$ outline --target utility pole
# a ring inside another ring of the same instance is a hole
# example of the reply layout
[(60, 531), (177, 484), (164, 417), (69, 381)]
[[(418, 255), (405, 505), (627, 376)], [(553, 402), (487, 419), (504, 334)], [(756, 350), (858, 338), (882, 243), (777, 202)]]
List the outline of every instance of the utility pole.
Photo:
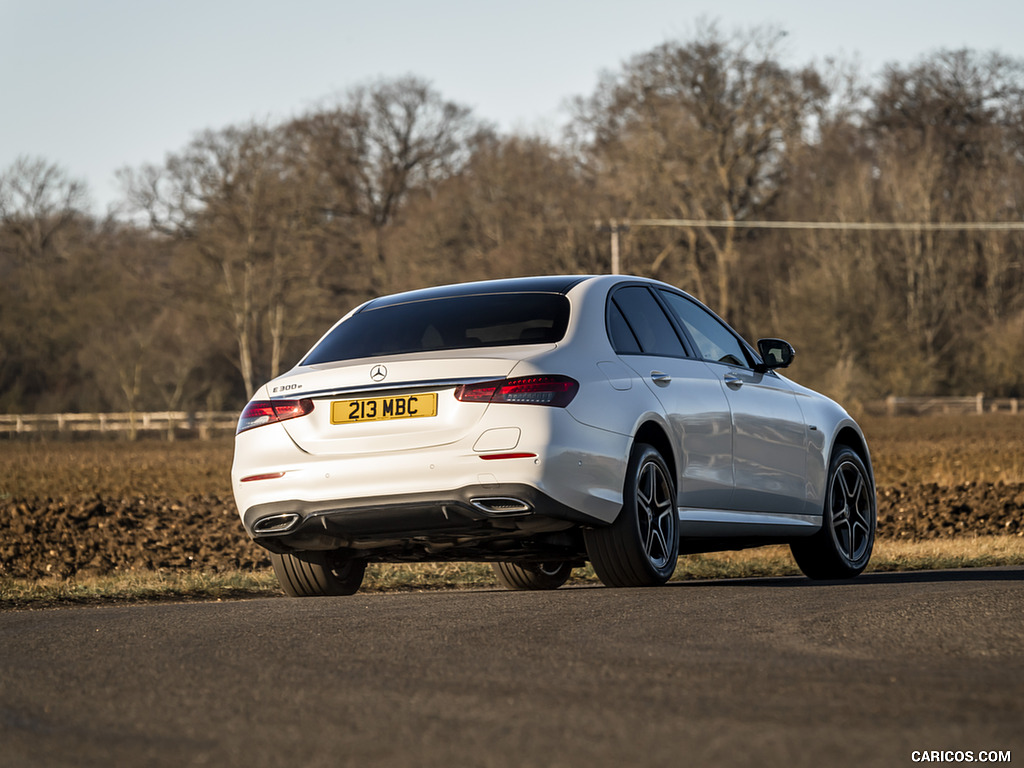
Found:
[(619, 233), (629, 231), (629, 224), (620, 224), (617, 219), (610, 219), (607, 226), (600, 223), (599, 221), (595, 223), (599, 232), (610, 232), (611, 258), (610, 273), (614, 275), (620, 274), (621, 266)]
[(611, 243), (611, 274), (616, 275), (620, 274), (619, 236), (619, 230), (616, 219), (610, 219)]

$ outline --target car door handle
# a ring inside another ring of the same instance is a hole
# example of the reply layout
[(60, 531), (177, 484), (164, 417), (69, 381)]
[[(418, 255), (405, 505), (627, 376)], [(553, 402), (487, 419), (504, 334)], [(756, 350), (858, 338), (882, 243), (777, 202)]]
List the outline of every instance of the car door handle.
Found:
[(667, 385), (672, 381), (672, 377), (668, 374), (658, 371), (651, 371), (651, 378), (657, 385)]
[(735, 374), (729, 373), (724, 376), (724, 383), (731, 388), (737, 389), (742, 386), (744, 382), (742, 378)]

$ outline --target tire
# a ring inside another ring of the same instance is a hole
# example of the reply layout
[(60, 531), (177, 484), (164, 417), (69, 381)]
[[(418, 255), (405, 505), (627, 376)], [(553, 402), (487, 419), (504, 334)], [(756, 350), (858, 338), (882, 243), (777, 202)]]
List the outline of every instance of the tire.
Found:
[(510, 590), (552, 590), (561, 587), (568, 579), (572, 570), (572, 564), (567, 562), (535, 563), (497, 562), (490, 564), (500, 585)]
[(608, 587), (637, 587), (661, 585), (668, 581), (675, 569), (679, 550), (678, 517), (675, 488), (672, 474), (660, 453), (650, 445), (639, 443), (633, 447), (627, 467), (622, 509), (613, 523), (604, 527), (584, 530), (584, 539), (588, 556), (599, 579)]
[(291, 597), (336, 596), (355, 594), (361, 585), (366, 567), (365, 560), (348, 557), (337, 551), (305, 551), (286, 554), (271, 553), (271, 560), (276, 575), (285, 594)]
[(819, 580), (847, 579), (857, 576), (866, 568), (872, 552), (876, 527), (877, 511), (873, 478), (860, 456), (850, 448), (843, 446), (835, 452), (830, 463), (821, 531), (812, 536), (791, 542), (790, 547), (795, 560), (803, 573), (809, 578)]

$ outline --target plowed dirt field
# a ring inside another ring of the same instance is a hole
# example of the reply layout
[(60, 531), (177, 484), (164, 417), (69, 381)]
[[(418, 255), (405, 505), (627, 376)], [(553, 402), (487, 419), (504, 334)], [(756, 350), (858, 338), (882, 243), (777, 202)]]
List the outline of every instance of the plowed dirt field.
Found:
[[(240, 526), (230, 491), (231, 440), (209, 441), (140, 441), (0, 442), (0, 577), (41, 578), (49, 576), (99, 575), (135, 569), (201, 569), (217, 571), (268, 566), (265, 552), (251, 543)], [(864, 420), (877, 476), (880, 536), (910, 540), (987, 535), (1024, 536), (1024, 416), (990, 415)]]

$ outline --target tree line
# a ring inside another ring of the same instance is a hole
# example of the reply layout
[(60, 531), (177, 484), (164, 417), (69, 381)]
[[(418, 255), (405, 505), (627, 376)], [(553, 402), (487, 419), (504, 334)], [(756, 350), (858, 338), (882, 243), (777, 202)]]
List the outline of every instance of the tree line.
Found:
[[(368, 82), (285, 122), (254, 122), (201, 132), (159, 164), (121, 170), (123, 216), (96, 217), (85, 209), (86, 185), (46, 159), (24, 157), (0, 172), (0, 412), (26, 412), (238, 408), (260, 383), (288, 369), (334, 320), (370, 296), (434, 284), (528, 274), (609, 272), (611, 221), (684, 220), (687, 225), (619, 227), (622, 272), (664, 279), (702, 298), (749, 338), (771, 335), (789, 338), (799, 351), (793, 378), (847, 400), (899, 395), (987, 392), (991, 396), (1024, 396), (1024, 231), (961, 228), (959, 224), (1024, 221), (1024, 61), (992, 52), (943, 50), (910, 64), (891, 64), (869, 78), (845, 63), (787, 66), (777, 31), (760, 27), (726, 36), (710, 23), (689, 39), (664, 43), (603, 74), (592, 94), (574, 99), (569, 123), (560, 139), (502, 133), (416, 76)], [(771, 229), (743, 224), (766, 221), (930, 224), (890, 229)]]

